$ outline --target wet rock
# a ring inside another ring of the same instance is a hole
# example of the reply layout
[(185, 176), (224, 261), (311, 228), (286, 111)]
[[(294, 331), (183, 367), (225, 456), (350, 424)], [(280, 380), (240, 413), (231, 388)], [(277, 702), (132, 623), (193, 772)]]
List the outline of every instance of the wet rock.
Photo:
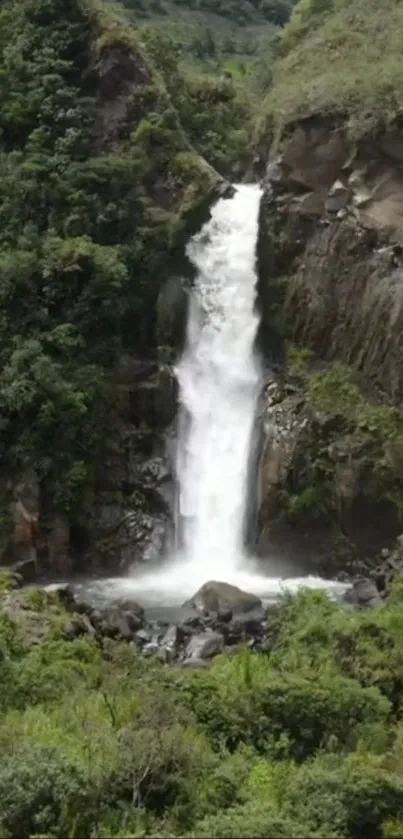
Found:
[(71, 620), (66, 625), (64, 633), (68, 640), (73, 640), (77, 637), (88, 634), (92, 636), (97, 640), (100, 641), (100, 637), (87, 615), (79, 615), (77, 614), (72, 616)]
[[(53, 583), (44, 587), (44, 591), (46, 594), (57, 598), (60, 602), (68, 611), (77, 610), (77, 605), (75, 598), (74, 591), (71, 585), (67, 583)], [(91, 607), (86, 606), (86, 610)]]
[(96, 628), (101, 634), (111, 638), (122, 637), (127, 640), (131, 640), (139, 629), (140, 630), (144, 624), (144, 610), (136, 603), (128, 601), (117, 601), (114, 605), (101, 613), (102, 616), (99, 624)]
[(167, 527), (165, 520), (164, 521), (156, 522), (152, 528), (150, 536), (142, 552), (142, 561), (149, 563), (156, 561), (162, 554), (165, 543)]
[(30, 469), (19, 475), (17, 481), (12, 488), (9, 510), (11, 514), (12, 524), (4, 544), (0, 545), (0, 555), (3, 563), (14, 563), (14, 569), (22, 574), (25, 582), (31, 582), (37, 577), (36, 548), (40, 510), (40, 491), (38, 479), (34, 470)]
[(207, 661), (200, 658), (194, 657), (190, 657), (192, 658), (187, 658), (181, 662), (181, 667), (191, 669), (200, 669), (208, 667)]
[(128, 640), (132, 638), (134, 633), (127, 614), (118, 610), (109, 610), (107, 617), (107, 625), (104, 630), (104, 634), (109, 634), (113, 637), (119, 635), (123, 638)]
[(223, 609), (218, 611), (217, 616), (218, 620), (222, 623), (228, 623), (232, 620), (233, 614), (231, 607), (226, 609)]
[(159, 644), (155, 641), (151, 641), (146, 644), (145, 645), (142, 650), (142, 654), (148, 657), (154, 656), (160, 652)]
[(152, 636), (149, 630), (145, 629), (141, 629), (135, 633), (135, 641), (141, 646), (151, 641)]
[(183, 627), (189, 631), (196, 630), (203, 626), (203, 617), (198, 614), (194, 614), (184, 619)]
[(224, 649), (224, 638), (219, 632), (207, 632), (200, 634), (194, 635), (189, 642), (186, 648), (186, 658), (208, 659), (218, 655)]
[(233, 614), (239, 614), (244, 613), (261, 606), (261, 602), (260, 598), (253, 594), (243, 591), (239, 588), (224, 582), (214, 581), (209, 581), (202, 586), (190, 600), (184, 606), (191, 606), (203, 613), (218, 613), (231, 610)]
[(113, 607), (131, 615), (132, 617), (142, 621), (144, 621), (144, 611), (143, 607), (134, 600), (126, 599), (118, 599), (112, 602)]
[(16, 574), (20, 575), (24, 583), (31, 583), (36, 580), (38, 571), (36, 558), (36, 554), (26, 559), (23, 559), (15, 563), (12, 568), (12, 571)]
[(265, 622), (264, 610), (255, 610), (254, 612), (236, 616), (228, 625), (226, 633), (227, 639), (227, 643), (231, 644), (238, 643), (245, 638), (260, 639), (263, 633)]
[(351, 588), (346, 593), (344, 598), (346, 602), (359, 607), (373, 608), (380, 605), (382, 601), (380, 594), (374, 582), (366, 578), (360, 578), (354, 582)]
[(265, 180), (270, 184), (278, 184), (283, 182), (284, 176), (283, 171), (279, 162), (275, 161), (268, 164), (265, 175)]
[(154, 606), (146, 609), (145, 614), (147, 624), (156, 623), (167, 628), (175, 624), (186, 632), (203, 626), (204, 622), (203, 616), (192, 607), (178, 606)]
[(167, 649), (174, 650), (182, 643), (184, 637), (183, 630), (181, 631), (180, 627), (176, 625), (171, 625), (168, 629), (162, 639), (161, 644), (162, 647)]
[(156, 309), (157, 315), (157, 332), (159, 344), (163, 346), (171, 346), (181, 351), (185, 340), (188, 302), (188, 292), (186, 286), (182, 277), (174, 276), (170, 276), (163, 285), (158, 296)]
[(145, 492), (155, 508), (157, 512), (170, 512), (173, 508), (175, 492), (173, 479), (166, 458), (156, 456), (147, 460), (139, 466), (133, 467), (131, 476), (133, 484)]
[(148, 422), (153, 428), (160, 429), (166, 428), (175, 417), (177, 400), (177, 382), (173, 371), (169, 365), (161, 365), (154, 376), (133, 386), (129, 393), (129, 416), (132, 423), (137, 424)]

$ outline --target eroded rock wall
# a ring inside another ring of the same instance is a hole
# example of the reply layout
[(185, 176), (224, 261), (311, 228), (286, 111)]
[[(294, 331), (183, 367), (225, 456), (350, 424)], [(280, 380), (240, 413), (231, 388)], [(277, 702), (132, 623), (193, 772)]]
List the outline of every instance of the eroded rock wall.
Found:
[(403, 396), (403, 365), (401, 360), (403, 313), (403, 128), (397, 126), (355, 145), (349, 140), (343, 130), (327, 119), (312, 118), (295, 126), (283, 141), (281, 154), (269, 165), (267, 175), (271, 238), (270, 243), (272, 276), (267, 271), (263, 283), (269, 301), (274, 276), (284, 276), (282, 317), (284, 333), (294, 342), (309, 345), (321, 359), (339, 359), (363, 372), (368, 381), (394, 401), (400, 403)]
[(401, 528), (399, 508), (403, 490), (400, 484), (400, 442), (393, 444), (380, 434), (376, 445), (368, 439), (373, 431), (359, 421), (349, 424), (347, 404), (344, 415), (342, 392), (335, 394), (334, 405), (324, 414), (312, 412), (306, 400), (306, 385), (291, 378), (286, 349), (290, 344), (310, 350), (313, 370), (330, 369), (338, 363), (353, 371), (367, 402), (401, 407), (403, 398), (403, 256), (403, 127), (398, 123), (358, 142), (351, 142), (340, 118), (314, 117), (289, 127), (279, 145), (273, 151), (267, 170), (259, 244), (259, 295), (262, 314), (262, 346), (277, 372), (277, 383), (267, 388), (264, 418), (264, 442), (258, 477), (259, 511), (259, 548), (263, 554), (308, 557), (308, 564), (323, 573), (371, 559), (385, 545), (390, 546)]

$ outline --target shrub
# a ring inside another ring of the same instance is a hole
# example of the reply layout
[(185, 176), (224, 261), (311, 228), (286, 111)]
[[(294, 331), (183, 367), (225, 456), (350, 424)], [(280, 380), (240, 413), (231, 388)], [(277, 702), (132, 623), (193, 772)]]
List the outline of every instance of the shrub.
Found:
[(353, 746), (359, 737), (361, 726), (378, 723), (385, 724), (390, 710), (388, 702), (376, 688), (363, 688), (355, 681), (325, 671), (321, 674), (302, 663), (301, 672), (295, 675), (295, 669), (276, 671), (264, 655), (246, 657), (241, 655), (214, 663), (208, 678), (194, 679), (190, 684), (190, 705), (209, 736), (217, 746), (221, 744), (232, 751), (242, 742), (250, 744), (259, 751), (279, 756), (292, 756), (300, 760), (310, 756), (329, 740), (336, 741), (339, 746)]
[(33, 748), (25, 750), (18, 750), (13, 754), (9, 754), (0, 769), (1, 798), (0, 803), (0, 827), (8, 834), (26, 839), (39, 831), (54, 837), (68, 835), (75, 837), (87, 835), (95, 815), (95, 792), (88, 777), (72, 762), (68, 761), (56, 748)]
[(352, 839), (359, 839), (363, 836), (370, 836), (374, 839), (382, 837), (382, 823), (386, 817), (391, 818), (401, 817), (403, 810), (403, 779), (386, 768), (384, 758), (374, 756), (353, 754), (343, 759), (331, 757), (319, 758), (295, 775), (287, 790), (287, 807), (307, 821), (310, 826), (324, 835), (348, 836)]

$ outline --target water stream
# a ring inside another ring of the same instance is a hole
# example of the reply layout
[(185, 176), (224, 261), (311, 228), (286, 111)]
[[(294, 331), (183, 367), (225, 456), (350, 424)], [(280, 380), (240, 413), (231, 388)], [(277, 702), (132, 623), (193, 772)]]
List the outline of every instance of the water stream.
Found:
[(178, 424), (177, 471), (178, 494), (177, 547), (175, 555), (166, 559), (159, 570), (140, 575), (138, 571), (125, 578), (100, 582), (98, 586), (113, 588), (114, 596), (131, 594), (148, 603), (179, 604), (208, 579), (224, 580), (259, 594), (270, 601), (285, 587), (294, 589), (303, 584), (337, 591), (342, 588), (336, 583), (308, 577), (284, 580), (270, 576), (270, 560), (266, 560), (266, 572), (262, 575), (244, 549), (245, 516), (247, 507), (249, 453), (262, 374), (260, 362), (254, 351), (259, 318), (256, 306), (256, 282), (255, 261), (261, 191), (258, 185), (238, 186), (233, 197), (219, 200), (212, 211), (210, 219), (188, 245), (187, 253), (197, 272), (189, 307), (186, 348), (176, 371), (179, 384), (180, 408)]

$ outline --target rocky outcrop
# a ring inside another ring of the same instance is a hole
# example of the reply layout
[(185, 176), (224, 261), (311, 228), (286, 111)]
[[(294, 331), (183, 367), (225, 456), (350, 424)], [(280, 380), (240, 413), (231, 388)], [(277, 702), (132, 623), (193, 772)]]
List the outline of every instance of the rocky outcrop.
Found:
[(380, 605), (382, 601), (380, 594), (374, 582), (365, 578), (359, 578), (361, 579), (355, 580), (351, 588), (346, 592), (345, 599), (346, 602), (361, 608), (374, 608)]
[(273, 298), (278, 301), (278, 285), (281, 278), (281, 320), (279, 331), (298, 343), (310, 346), (319, 357), (329, 359), (337, 358), (363, 372), (365, 377), (398, 404), (403, 400), (403, 368), (399, 361), (402, 351), (403, 299), (401, 293), (403, 278), (403, 128), (399, 123), (389, 130), (381, 130), (356, 145), (349, 140), (339, 121), (320, 117), (312, 117), (291, 128), (281, 144), (281, 155), (267, 169), (268, 188), (260, 247), (260, 295), (266, 327), (280, 322), (273, 314)]
[[(348, 573), (358, 573), (375, 568), (379, 551), (391, 547), (400, 530), (399, 501), (403, 492), (396, 458), (388, 458), (389, 442), (376, 432), (377, 413), (363, 400), (354, 416), (346, 396), (332, 400), (325, 407), (311, 399), (321, 381), (314, 372), (282, 383), (272, 381), (266, 389), (266, 405), (262, 415), (264, 439), (258, 471), (258, 550), (264, 556), (269, 554), (272, 568), (283, 574), (307, 571), (329, 576)], [(341, 387), (342, 380), (334, 378), (334, 388)], [(387, 423), (387, 414), (382, 414), (383, 422)], [(276, 555), (281, 558), (276, 569)]]

